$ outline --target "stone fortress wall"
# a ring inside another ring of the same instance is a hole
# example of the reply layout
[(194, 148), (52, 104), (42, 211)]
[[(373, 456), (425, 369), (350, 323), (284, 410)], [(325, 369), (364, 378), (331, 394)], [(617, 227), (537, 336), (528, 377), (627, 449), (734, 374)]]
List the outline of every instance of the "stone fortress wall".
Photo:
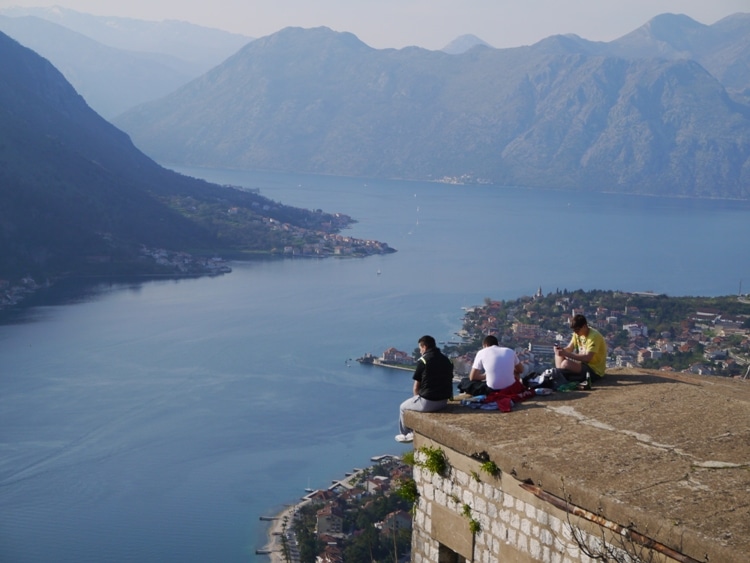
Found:
[[(414, 477), (419, 497), (415, 509), (412, 548), (412, 563), (514, 562), (591, 563), (595, 561), (667, 563), (738, 563), (750, 561), (750, 386), (747, 381), (631, 370), (613, 373), (592, 390), (536, 398), (515, 407), (511, 413), (480, 411), (453, 404), (440, 413), (406, 413), (406, 423), (415, 430), (415, 458)], [(445, 457), (446, 470), (436, 473), (423, 465), (436, 451)], [(493, 462), (498, 471), (493, 475), (482, 467), (485, 460)]]
[[(444, 477), (419, 467), (415, 467), (415, 479), (421, 496), (415, 511), (412, 547), (412, 563), (456, 563), (467, 561), (486, 563), (514, 562), (519, 563), (543, 562), (556, 563), (594, 563), (594, 557), (609, 553), (625, 562), (630, 554), (639, 554), (654, 562), (690, 561), (684, 557), (672, 558), (663, 554), (658, 558), (637, 539), (631, 538), (611, 529), (612, 523), (602, 525), (572, 513), (577, 509), (569, 503), (566, 510), (538, 497), (521, 483), (511, 476), (500, 472), (496, 477), (484, 472), (479, 461), (449, 450), (446, 454), (450, 468), (448, 476)], [(480, 531), (472, 533), (471, 520), (478, 522)], [(428, 447), (439, 448), (439, 444), (427, 441)]]

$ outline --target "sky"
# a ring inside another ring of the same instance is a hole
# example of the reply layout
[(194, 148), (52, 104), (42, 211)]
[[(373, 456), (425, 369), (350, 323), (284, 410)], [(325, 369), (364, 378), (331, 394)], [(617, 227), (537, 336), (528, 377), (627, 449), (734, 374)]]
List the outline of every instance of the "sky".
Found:
[(429, 49), (440, 49), (462, 34), (473, 34), (498, 49), (531, 44), (551, 35), (574, 33), (588, 40), (611, 41), (639, 27), (655, 16), (664, 13), (685, 14), (703, 24), (711, 24), (728, 15), (739, 12), (750, 13), (750, 0), (126, 0), (60, 0), (49, 2), (42, 0), (0, 0), (0, 9), (16, 6), (33, 7), (56, 5), (85, 13), (150, 20), (175, 19), (243, 34), (257, 39), (289, 26), (310, 27), (325, 26), (339, 32), (350, 32), (373, 48), (400, 48), (414, 45)]

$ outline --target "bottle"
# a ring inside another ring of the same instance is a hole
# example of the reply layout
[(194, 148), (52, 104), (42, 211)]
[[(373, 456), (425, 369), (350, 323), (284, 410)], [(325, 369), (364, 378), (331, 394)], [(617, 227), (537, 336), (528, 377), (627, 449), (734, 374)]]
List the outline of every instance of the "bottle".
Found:
[(587, 372), (585, 381), (580, 384), (579, 388), (585, 390), (589, 390), (592, 388), (591, 377)]
[(535, 395), (539, 396), (543, 396), (552, 394), (553, 390), (549, 388), (542, 387), (538, 387), (534, 389)]

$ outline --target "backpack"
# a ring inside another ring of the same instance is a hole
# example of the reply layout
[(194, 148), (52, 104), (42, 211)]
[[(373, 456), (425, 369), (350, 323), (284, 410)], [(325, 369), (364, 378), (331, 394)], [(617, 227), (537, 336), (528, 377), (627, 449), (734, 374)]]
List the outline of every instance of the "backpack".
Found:
[(457, 386), (459, 391), (471, 395), (471, 396), (486, 395), (492, 392), (492, 391), (487, 385), (485, 381), (472, 381), (467, 377), (463, 377)]
[(557, 368), (550, 368), (540, 374), (532, 373), (526, 376), (522, 380), (524, 385), (529, 388), (534, 389), (539, 387), (544, 388), (557, 389), (571, 382), (579, 382), (585, 380), (585, 374), (581, 374)]

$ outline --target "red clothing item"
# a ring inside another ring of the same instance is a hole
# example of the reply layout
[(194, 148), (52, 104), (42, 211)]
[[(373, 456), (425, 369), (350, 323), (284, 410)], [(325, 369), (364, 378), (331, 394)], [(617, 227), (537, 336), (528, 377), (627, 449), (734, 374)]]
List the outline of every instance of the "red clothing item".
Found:
[(501, 412), (511, 412), (512, 403), (520, 403), (536, 395), (532, 389), (526, 388), (520, 381), (516, 380), (512, 385), (497, 391), (494, 391), (485, 397), (484, 403), (492, 402), (496, 402)]

